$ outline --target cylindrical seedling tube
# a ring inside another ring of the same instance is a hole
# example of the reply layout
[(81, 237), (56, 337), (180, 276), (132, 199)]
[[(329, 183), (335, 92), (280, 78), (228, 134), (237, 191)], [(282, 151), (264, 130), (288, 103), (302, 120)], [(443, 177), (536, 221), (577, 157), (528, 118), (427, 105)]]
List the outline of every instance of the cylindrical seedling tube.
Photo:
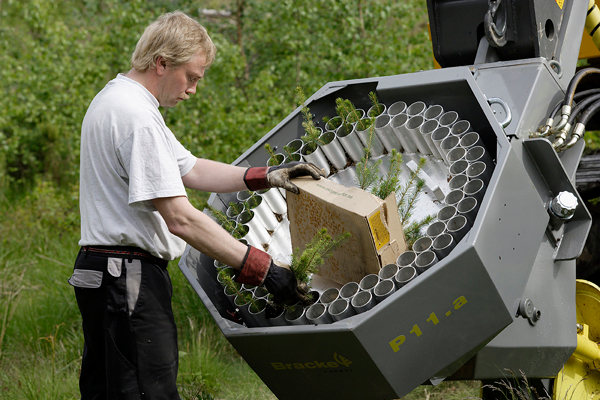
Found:
[(373, 290), (373, 294), (377, 303), (380, 303), (394, 293), (396, 289), (396, 285), (394, 281), (389, 279), (380, 281)]
[(450, 127), (455, 124), (458, 120), (458, 113), (454, 111), (447, 111), (439, 117), (439, 120), (440, 126), (446, 127)]
[(419, 275), (423, 273), (432, 266), (438, 261), (437, 256), (431, 249), (427, 251), (419, 254), (415, 262), (415, 267)]
[(361, 291), (354, 296), (351, 301), (351, 305), (354, 309), (357, 314), (370, 310), (376, 303), (374, 298), (371, 292), (365, 291)]
[(347, 282), (347, 283), (343, 285), (341, 289), (339, 291), (339, 298), (342, 298), (348, 300), (354, 296), (359, 290), (359, 284), (356, 282)]
[(284, 154), (278, 153), (271, 156), (270, 157), (267, 161), (267, 165), (270, 166), (275, 166), (279, 165), (283, 163), (285, 158)]
[(272, 326), (282, 326), (289, 325), (285, 318), (285, 314), (286, 310), (283, 306), (279, 305), (272, 305), (271, 303), (267, 303), (266, 314), (268, 324)]
[(327, 324), (332, 322), (332, 318), (327, 311), (327, 306), (321, 303), (315, 303), (308, 308), (306, 312), (306, 317), (309, 323), (316, 324)]
[(461, 189), (463, 188), (465, 184), (469, 181), (467, 176), (465, 175), (467, 174), (459, 174), (461, 175), (456, 175), (452, 177), (450, 181), (448, 183), (450, 190)]
[(278, 224), (278, 222), (270, 208), (259, 194), (256, 194), (247, 200), (246, 205), (249, 209), (254, 211), (256, 217), (263, 225), (266, 229), (270, 231), (274, 231)]
[(468, 132), (470, 130), (471, 126), (469, 121), (465, 120), (460, 120), (451, 126), (451, 133), (456, 136), (461, 136)]
[(485, 185), (482, 179), (473, 179), (466, 183), (463, 189), (465, 196), (473, 197), (481, 203), (481, 201), (485, 192)]
[(268, 205), (274, 213), (282, 215), (287, 212), (287, 205), (285, 200), (279, 191), (275, 189), (265, 189), (267, 190), (262, 190), (258, 192), (263, 198)]
[(327, 158), (335, 168), (339, 170), (344, 168), (346, 165), (346, 156), (344, 151), (336, 136), (335, 132), (331, 131), (327, 131), (320, 135), (320, 140), (322, 141), (321, 148), (323, 152)]
[(408, 131), (406, 127), (406, 123), (409, 119), (408, 115), (404, 113), (400, 113), (392, 118), (391, 126), (395, 134), (402, 146), (406, 153), (416, 153), (418, 149), (413, 139)]
[(436, 238), (433, 243), (432, 249), (436, 254), (439, 260), (448, 255), (450, 251), (451, 251), (455, 244), (454, 239), (451, 234), (447, 233), (443, 233)]
[(388, 107), (387, 114), (392, 118), (399, 114), (403, 113), (406, 109), (406, 103), (402, 101), (397, 101)]
[(346, 116), (346, 122), (352, 124), (356, 123), (357, 122), (365, 116), (365, 112), (362, 108), (358, 108), (351, 112)]
[(469, 179), (480, 179), (486, 182), (490, 179), (492, 170), (482, 161), (477, 161), (468, 166), (466, 172)]
[(431, 139), (435, 148), (436, 148), (437, 152), (442, 160), (447, 163), (445, 155), (441, 148), (441, 144), (443, 140), (450, 136), (450, 130), (448, 127), (440, 126), (432, 133)]
[(238, 202), (245, 203), (249, 198), (253, 196), (253, 193), (247, 190), (242, 190), (244, 191), (239, 191), (236, 195)]
[(481, 161), (485, 163), (488, 168), (493, 169), (494, 165), (492, 159), (489, 154), (484, 147), (480, 146), (474, 146), (469, 148), (465, 156), (465, 160), (472, 164), (473, 162)]
[(442, 114), (443, 114), (444, 110), (442, 106), (440, 105), (431, 105), (425, 110), (423, 115), (425, 119), (429, 120), (432, 119), (439, 119)]
[(395, 116), (402, 113), (406, 110), (407, 106), (407, 104), (403, 101), (398, 101), (390, 105), (387, 111), (388, 115), (393, 118)]
[(303, 141), (302, 140), (297, 138), (298, 139), (294, 139), (287, 143), (288, 144), (284, 146), (284, 151), (287, 153), (299, 153), (303, 145)]
[(379, 278), (377, 274), (369, 274), (365, 276), (364, 276), (359, 283), (360, 289), (364, 291), (368, 291), (372, 292), (374, 287), (376, 286), (379, 281)]
[(435, 145), (434, 145), (432, 137), (433, 132), (438, 128), (439, 124), (436, 119), (429, 119), (424, 122), (419, 129), (420, 133), (424, 140), (428, 148), (433, 155), (438, 159), (442, 159), (442, 157)]
[(343, 122), (341, 117), (339, 116), (334, 116), (327, 121), (325, 125), (325, 130), (330, 131), (334, 131), (334, 132), (339, 128), (342, 123)]
[(226, 211), (226, 216), (231, 219), (235, 220), (235, 219), (240, 213), (244, 211), (244, 207), (245, 207), (243, 203), (237, 203), (231, 202)]
[(406, 110), (406, 114), (410, 117), (423, 114), (423, 113), (427, 107), (425, 103), (421, 101), (416, 101), (409, 105)]
[(448, 233), (452, 235), (457, 243), (466, 235), (470, 228), (468, 221), (465, 216), (461, 215), (457, 215), (449, 220), (446, 225)]
[(255, 218), (255, 213), (251, 210), (246, 210), (238, 216), (238, 221), (236, 222), (246, 225), (250, 228), (249, 233), (253, 233), (261, 244), (265, 244), (269, 242), (270, 236), (262, 222)]
[(289, 155), (286, 155), (285, 160), (284, 162), (286, 163), (297, 162), (302, 161), (302, 155), (299, 153), (293, 153)]
[(365, 148), (369, 147), (369, 143), (370, 141), (371, 155), (376, 157), (382, 155), (385, 149), (384, 146), (376, 134), (375, 130), (370, 118), (364, 118), (359, 122), (368, 121), (369, 126), (365, 129), (360, 129), (359, 127), (360, 123), (355, 124), (355, 129), (357, 133), (359, 138), (363, 144)]
[(456, 189), (451, 191), (446, 195), (445, 199), (445, 203), (448, 205), (456, 206), (464, 197), (464, 192), (460, 189)]
[(285, 319), (288, 324), (297, 325), (304, 325), (309, 323), (306, 317), (306, 309), (301, 303), (297, 303), (286, 310), (285, 315)]
[(395, 264), (388, 264), (381, 268), (378, 274), (380, 280), (391, 279), (394, 277), (398, 270), (398, 266), (394, 263)]
[(249, 226), (238, 222), (238, 225), (232, 234), (238, 241), (244, 242), (244, 241), (253, 246), (260, 248), (262, 244), (256, 233), (250, 230)]
[(435, 221), (429, 225), (426, 231), (427, 236), (433, 239), (433, 240), (438, 236), (443, 233), (446, 227), (445, 223), (442, 221), (437, 220), (439, 221)]
[(397, 259), (396, 264), (401, 268), (407, 266), (411, 266), (416, 258), (416, 254), (414, 251), (408, 250), (400, 254)]
[(335, 288), (328, 288), (322, 293), (318, 301), (326, 305), (336, 300), (339, 296), (339, 289)]
[(444, 160), (446, 161), (447, 165), (448, 165), (452, 164), (448, 161), (447, 156), (448, 152), (459, 145), (459, 143), (460, 139), (456, 136), (449, 134), (443, 140), (440, 145), (440, 152), (442, 155)]
[(345, 299), (340, 298), (328, 305), (328, 312), (334, 321), (338, 321), (351, 316), (355, 314), (354, 309), (350, 306), (350, 302)]
[(386, 114), (381, 114), (376, 118), (375, 123), (375, 131), (378, 137), (387, 151), (391, 152), (393, 149), (402, 150), (402, 146), (400, 142), (394, 132), (391, 126), (391, 117)]
[(364, 154), (364, 149), (362, 143), (352, 125), (344, 123), (340, 126), (336, 132), (336, 134), (342, 146), (353, 161), (356, 162), (360, 161)]
[(447, 159), (450, 164), (454, 163), (454, 162), (459, 160), (464, 159), (466, 153), (465, 149), (459, 146), (457, 146), (449, 151), (447, 154)]
[(367, 111), (367, 116), (370, 117), (376, 117), (380, 115), (385, 114), (387, 109), (386, 105), (382, 103), (379, 103), (379, 105), (372, 105)]
[(313, 143), (309, 143), (311, 144), (306, 144), (302, 147), (301, 152), (303, 159), (306, 161), (314, 164), (318, 167), (324, 170), (326, 177), (331, 173), (330, 168), (326, 158), (322, 151), (320, 147)]
[(439, 210), (437, 215), (437, 219), (446, 223), (457, 214), (457, 211), (455, 207), (451, 205), (446, 205)]
[(415, 253), (417, 253), (417, 259), (419, 254), (426, 251), (430, 249), (432, 245), (432, 240), (430, 237), (426, 236), (422, 236), (414, 242), (412, 248)]
[(464, 215), (467, 219), (470, 224), (473, 224), (477, 214), (479, 204), (477, 200), (473, 197), (465, 197), (456, 205), (459, 215)]
[(468, 149), (474, 146), (483, 146), (483, 143), (478, 133), (473, 131), (472, 131), (463, 135), (460, 140), (460, 146), (466, 149)]
[(416, 144), (418, 149), (421, 154), (432, 154), (423, 137), (420, 132), (420, 128), (425, 121), (422, 115), (415, 115), (409, 119), (406, 123), (406, 128)]
[(406, 266), (401, 268), (400, 267), (394, 278), (394, 280), (398, 289), (402, 287), (414, 279), (418, 275), (415, 266)]
[(465, 159), (461, 159), (452, 163), (449, 168), (449, 172), (451, 176), (459, 175), (465, 173), (465, 172), (469, 166), (469, 164)]
[(269, 293), (267, 289), (263, 286), (257, 286), (254, 291), (254, 297), (257, 298), (263, 298), (267, 296), (268, 296)]
[(248, 308), (248, 319), (246, 323), (248, 327), (253, 327), (268, 326), (269, 324), (266, 315), (266, 307), (267, 303), (266, 299), (254, 299), (250, 304)]

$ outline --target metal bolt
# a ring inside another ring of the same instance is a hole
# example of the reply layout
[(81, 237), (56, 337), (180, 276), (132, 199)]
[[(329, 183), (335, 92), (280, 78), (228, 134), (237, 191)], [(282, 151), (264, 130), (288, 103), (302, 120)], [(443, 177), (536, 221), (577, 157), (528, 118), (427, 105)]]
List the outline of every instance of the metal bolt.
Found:
[(566, 220), (572, 218), (578, 205), (578, 201), (576, 197), (573, 193), (566, 191), (561, 191), (557, 196), (553, 198), (550, 204), (550, 209), (553, 214), (557, 217)]
[(581, 333), (583, 330), (583, 325), (578, 323), (576, 325), (577, 333)]

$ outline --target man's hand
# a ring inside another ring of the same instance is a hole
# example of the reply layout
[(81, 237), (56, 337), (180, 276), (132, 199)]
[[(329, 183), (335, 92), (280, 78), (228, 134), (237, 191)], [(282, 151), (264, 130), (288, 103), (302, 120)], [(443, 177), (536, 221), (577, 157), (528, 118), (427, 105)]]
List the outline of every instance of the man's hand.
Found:
[(304, 302), (306, 297), (305, 291), (299, 287), (295, 276), (288, 266), (283, 265), (279, 265), (272, 261), (269, 270), (265, 279), (264, 284), (268, 291), (274, 295), (276, 302), (291, 305), (300, 301)]
[(312, 163), (292, 162), (293, 163), (288, 163), (277, 166), (270, 167), (267, 174), (267, 180), (271, 187), (280, 187), (296, 194), (300, 193), (298, 187), (289, 180), (301, 176), (312, 176), (312, 178), (318, 180), (321, 176), (325, 176), (323, 171)]
[(273, 187), (281, 187), (298, 195), (300, 189), (289, 180), (296, 177), (303, 176), (311, 176), (315, 179), (320, 179), (321, 176), (325, 176), (324, 172), (312, 163), (298, 162), (293, 162), (271, 167), (254, 167), (248, 168), (244, 176), (244, 181), (249, 190), (258, 190)]
[(240, 270), (235, 279), (238, 283), (244, 283), (256, 286), (264, 284), (268, 291), (274, 295), (276, 302), (286, 304), (293, 304), (302, 300), (305, 295), (298, 287), (297, 281), (292, 271), (288, 267), (275, 264), (269, 255), (265, 252), (248, 245), (248, 249)]

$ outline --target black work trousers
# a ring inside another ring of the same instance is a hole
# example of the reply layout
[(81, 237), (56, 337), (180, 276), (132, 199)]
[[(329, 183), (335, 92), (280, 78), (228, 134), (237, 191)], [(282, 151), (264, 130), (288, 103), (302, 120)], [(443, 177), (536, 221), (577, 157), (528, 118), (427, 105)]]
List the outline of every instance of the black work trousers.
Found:
[(142, 258), (132, 258), (121, 252), (105, 252), (101, 254), (90, 251), (81, 250), (77, 257), (73, 275), (69, 281), (75, 288), (75, 294), (82, 317), (84, 344), (80, 381), (81, 400), (130, 399), (175, 400), (180, 399), (176, 386), (178, 355), (176, 329), (171, 306), (172, 286), (165, 264)]

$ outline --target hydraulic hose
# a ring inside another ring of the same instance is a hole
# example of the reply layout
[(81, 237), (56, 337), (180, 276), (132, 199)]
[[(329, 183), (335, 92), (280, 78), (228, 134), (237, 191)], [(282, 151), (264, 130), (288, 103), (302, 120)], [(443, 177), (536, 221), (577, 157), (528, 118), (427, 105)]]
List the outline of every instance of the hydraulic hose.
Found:
[(579, 114), (591, 104), (598, 100), (600, 100), (600, 94), (596, 94), (588, 97), (583, 100), (579, 102), (572, 108), (572, 112), (568, 120), (568, 123), (572, 125), (575, 120)]
[(600, 69), (591, 67), (578, 71), (570, 82), (567, 88), (567, 92), (565, 98), (563, 102), (563, 106), (567, 106), (571, 107), (574, 99), (575, 91), (578, 85), (583, 78), (591, 74), (600, 73)]
[[(585, 130), (585, 126), (590, 119), (600, 110), (600, 99), (598, 98), (593, 102), (586, 107), (584, 111), (580, 113), (580, 118), (578, 118), (578, 121), (573, 129), (570, 140), (563, 146), (559, 146), (563, 149), (569, 148), (575, 144), (578, 140), (584, 136)], [(590, 102), (587, 103), (590, 104)]]
[(588, 107), (581, 113), (581, 117), (579, 118), (578, 123), (580, 123), (584, 125), (585, 126), (590, 119), (600, 110), (600, 100), (597, 100)]
[(585, 26), (586, 31), (588, 32), (597, 48), (600, 49), (600, 11), (596, 5), (594, 0), (589, 0), (587, 15)]

